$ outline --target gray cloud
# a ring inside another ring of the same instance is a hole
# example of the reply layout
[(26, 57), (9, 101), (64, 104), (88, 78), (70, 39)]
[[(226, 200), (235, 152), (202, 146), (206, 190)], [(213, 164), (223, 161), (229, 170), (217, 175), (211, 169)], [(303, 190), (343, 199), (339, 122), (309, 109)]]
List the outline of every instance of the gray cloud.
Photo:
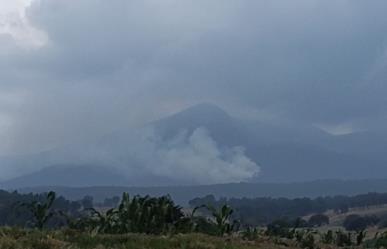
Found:
[(168, 114), (191, 104), (209, 100), (242, 114), (244, 110), (254, 110), (258, 114), (310, 124), (338, 125), (345, 124), (362, 129), (372, 129), (386, 124), (386, 58), (387, 18), (384, 12), (387, 6), (386, 1), (343, 1), (303, 0), (284, 2), (262, 1), (143, 1), (41, 0), (32, 2), (26, 15), (32, 26), (46, 34), (49, 42), (36, 49), (22, 49), (7, 35), (0, 35), (0, 103), (7, 103), (0, 106), (0, 136), (5, 143), (0, 149), (0, 154), (33, 152), (61, 145), (90, 139), (118, 128), (135, 126)]

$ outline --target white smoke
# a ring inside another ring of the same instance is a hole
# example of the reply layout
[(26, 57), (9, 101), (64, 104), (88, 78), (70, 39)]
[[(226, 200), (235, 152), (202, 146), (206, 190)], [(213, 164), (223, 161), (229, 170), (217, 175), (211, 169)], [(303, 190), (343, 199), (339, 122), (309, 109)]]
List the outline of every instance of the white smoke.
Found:
[(163, 142), (152, 129), (142, 134), (142, 138), (136, 141), (141, 141), (133, 148), (132, 148), (137, 161), (141, 162), (144, 169), (157, 176), (164, 177), (172, 179), (189, 184), (210, 184), (245, 181), (258, 174), (261, 168), (245, 155), (243, 147), (220, 148), (217, 144), (211, 137), (205, 128), (197, 128), (189, 136), (187, 132), (181, 132), (173, 138)]

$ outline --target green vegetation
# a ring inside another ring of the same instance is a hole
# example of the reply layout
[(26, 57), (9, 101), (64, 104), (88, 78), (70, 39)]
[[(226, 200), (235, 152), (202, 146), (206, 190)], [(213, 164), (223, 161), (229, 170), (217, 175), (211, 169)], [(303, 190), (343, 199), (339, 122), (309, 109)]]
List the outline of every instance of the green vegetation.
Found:
[(15, 192), (9, 192), (0, 190), (0, 226), (39, 227), (46, 226), (46, 228), (58, 228), (63, 226), (67, 222), (63, 216), (49, 214), (52, 213), (58, 213), (60, 211), (72, 217), (77, 217), (81, 216), (82, 204), (77, 201), (69, 201), (62, 197), (55, 197), (53, 191), (49, 196), (46, 194), (22, 194)]
[(163, 233), (171, 232), (181, 227), (187, 220), (183, 219), (184, 215), (181, 210), (182, 208), (175, 205), (171, 199), (167, 196), (156, 198), (152, 198), (148, 196), (143, 197), (135, 196), (131, 199), (128, 194), (124, 192), (121, 202), (118, 207), (110, 209), (103, 213), (91, 208), (91, 216), (85, 218), (86, 220), (85, 224), (89, 224), (84, 229), (91, 229), (98, 232), (114, 234), (115, 233), (121, 234), (128, 233), (162, 234)]
[(297, 248), (309, 249), (358, 248), (386, 248), (387, 244), (387, 234), (378, 234), (373, 238), (359, 242), (358, 238), (359, 234), (340, 231), (328, 231), (324, 233), (313, 230), (294, 230), (294, 238), (286, 238), (275, 236), (267, 236), (260, 229), (250, 230), (250, 235), (254, 234), (254, 236), (246, 237), (246, 233), (236, 233), (232, 235), (224, 237), (206, 235), (197, 233), (167, 235), (151, 235), (135, 233), (123, 234), (94, 234), (71, 229), (51, 230), (42, 230), (2, 227), (0, 230), (0, 248), (5, 249), (138, 249), (247, 249), (260, 248), (264, 249)]
[[(229, 237), (225, 238), (210, 236), (202, 234), (182, 234), (171, 236), (161, 236), (138, 234), (110, 235), (103, 234), (99, 235), (93, 235), (81, 233), (72, 230), (54, 231), (43, 231), (25, 230), (10, 228), (2, 228), (0, 231), (0, 248), (3, 249), (278, 249), (283, 247), (270, 241), (258, 240), (260, 241), (245, 241), (239, 238), (233, 238)], [(299, 248), (295, 245), (290, 245), (286, 248)]]
[(55, 213), (51, 211), (51, 208), (56, 197), (56, 196), (55, 192), (50, 191), (52, 192), (47, 193), (46, 200), (42, 203), (38, 201), (34, 201), (30, 203), (22, 203), (22, 206), (26, 206), (31, 213), (32, 213), (33, 217), (34, 218), (33, 223), (38, 229), (42, 230), (44, 226), (48, 221), (54, 214)]
[(234, 229), (236, 224), (235, 220), (232, 224), (230, 221), (231, 216), (233, 212), (233, 210), (230, 206), (226, 205), (224, 205), (218, 210), (211, 206), (203, 206), (205, 207), (210, 211), (215, 220), (218, 233), (218, 235), (222, 236), (225, 234), (230, 234)]
[[(77, 202), (68, 202), (61, 197), (57, 198), (54, 192), (41, 195), (19, 195), (13, 192), (5, 195), (13, 201), (5, 202), (0, 207), (0, 212), (8, 211), (12, 219), (21, 222), (11, 226), (0, 226), (0, 249), (71, 249), (84, 248), (89, 249), (162, 248), (233, 248), (237, 249), (262, 248), (303, 248), (307, 249), (328, 248), (385, 248), (387, 244), (387, 233), (377, 233), (366, 230), (369, 226), (375, 226), (381, 221), (378, 217), (370, 215), (364, 216), (350, 214), (346, 215), (342, 224), (347, 230), (329, 227), (329, 217), (321, 213), (310, 214), (308, 221), (300, 217), (292, 218), (281, 216), (264, 226), (256, 226), (238, 221), (239, 209), (236, 213), (234, 209), (227, 201), (204, 204), (194, 207), (191, 212), (175, 204), (169, 196), (156, 197), (144, 196), (130, 196), (123, 192), (122, 199), (116, 198), (108, 203), (114, 204), (113, 208), (101, 207), (91, 207), (92, 197), (87, 197)], [(25, 220), (22, 224), (20, 216)]]
[[(215, 235), (222, 236), (226, 234), (230, 234), (234, 229), (236, 222), (231, 223), (230, 218), (233, 210), (230, 206), (225, 205), (218, 209), (208, 206), (195, 207), (190, 216), (182, 212), (182, 207), (175, 205), (173, 201), (169, 196), (155, 197), (151, 197), (147, 196), (143, 197), (137, 196), (130, 198), (127, 193), (123, 193), (121, 201), (117, 208), (112, 208), (105, 211), (98, 210), (94, 208), (85, 208), (78, 216), (73, 216), (62, 211), (53, 210), (52, 206), (55, 200), (55, 192), (49, 192), (43, 202), (33, 201), (29, 203), (24, 203), (19, 206), (26, 207), (33, 214), (30, 223), (37, 229), (42, 230), (51, 217), (58, 216), (65, 219), (67, 223), (62, 227), (68, 227), (83, 232), (94, 234), (124, 234), (133, 233), (150, 234), (154, 235), (199, 232), (211, 235)], [(213, 215), (209, 217), (201, 216), (194, 216), (197, 210), (204, 207)]]

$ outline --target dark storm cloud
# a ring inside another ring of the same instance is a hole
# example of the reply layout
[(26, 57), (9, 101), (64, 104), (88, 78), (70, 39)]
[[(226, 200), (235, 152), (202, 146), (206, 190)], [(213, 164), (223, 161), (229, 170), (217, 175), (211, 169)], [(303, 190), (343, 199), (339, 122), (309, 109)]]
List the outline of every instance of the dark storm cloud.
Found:
[(384, 12), (387, 6), (385, 1), (315, 1), (305, 0), (281, 2), (273, 1), (130, 1), (123, 0), (109, 1), (96, 0), (64, 1), (43, 0), (33, 2), (27, 11), (27, 16), (32, 25), (47, 34), (48, 42), (38, 49), (23, 50), (14, 45), (8, 36), (0, 36), (0, 82), (1, 98), (12, 99), (0, 107), (3, 120), (7, 120), (7, 132), (0, 133), (10, 141), (7, 152), (23, 153), (27, 151), (40, 150), (66, 143), (92, 138), (120, 127), (143, 123), (200, 101), (211, 101), (224, 106), (233, 106), (258, 110), (283, 119), (296, 120), (304, 124), (325, 124), (358, 123), (364, 128), (373, 127), (387, 115), (385, 108), (387, 58), (386, 54), (387, 18)]

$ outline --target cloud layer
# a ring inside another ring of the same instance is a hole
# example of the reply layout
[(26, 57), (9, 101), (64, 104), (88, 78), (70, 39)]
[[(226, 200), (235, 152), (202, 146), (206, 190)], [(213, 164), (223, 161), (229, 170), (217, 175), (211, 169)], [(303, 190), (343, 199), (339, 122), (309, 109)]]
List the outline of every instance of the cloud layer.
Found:
[[(36, 39), (36, 34), (21, 36), (28, 33), (15, 26), (12, 32), (0, 34), (0, 137), (1, 141), (0, 154), (23, 154), (44, 150), (65, 144), (86, 141), (119, 128), (135, 126), (179, 110), (188, 105), (204, 101), (214, 102), (241, 115), (247, 110), (261, 118), (271, 117), (276, 122), (287, 120), (324, 127), (349, 126), (353, 130), (379, 129), (387, 124), (386, 97), (387, 31), (386, 1), (378, 0), (367, 2), (349, 0), (345, 1), (301, 0), (284, 2), (264, 1), (191, 1), (187, 0), (147, 1), (41, 0), (32, 2), (23, 17), (33, 31), (45, 37), (43, 45), (26, 47), (19, 44), (29, 44), (27, 39)], [(1, 18), (3, 26), (12, 23), (10, 18)], [(164, 160), (172, 156), (167, 153)]]

